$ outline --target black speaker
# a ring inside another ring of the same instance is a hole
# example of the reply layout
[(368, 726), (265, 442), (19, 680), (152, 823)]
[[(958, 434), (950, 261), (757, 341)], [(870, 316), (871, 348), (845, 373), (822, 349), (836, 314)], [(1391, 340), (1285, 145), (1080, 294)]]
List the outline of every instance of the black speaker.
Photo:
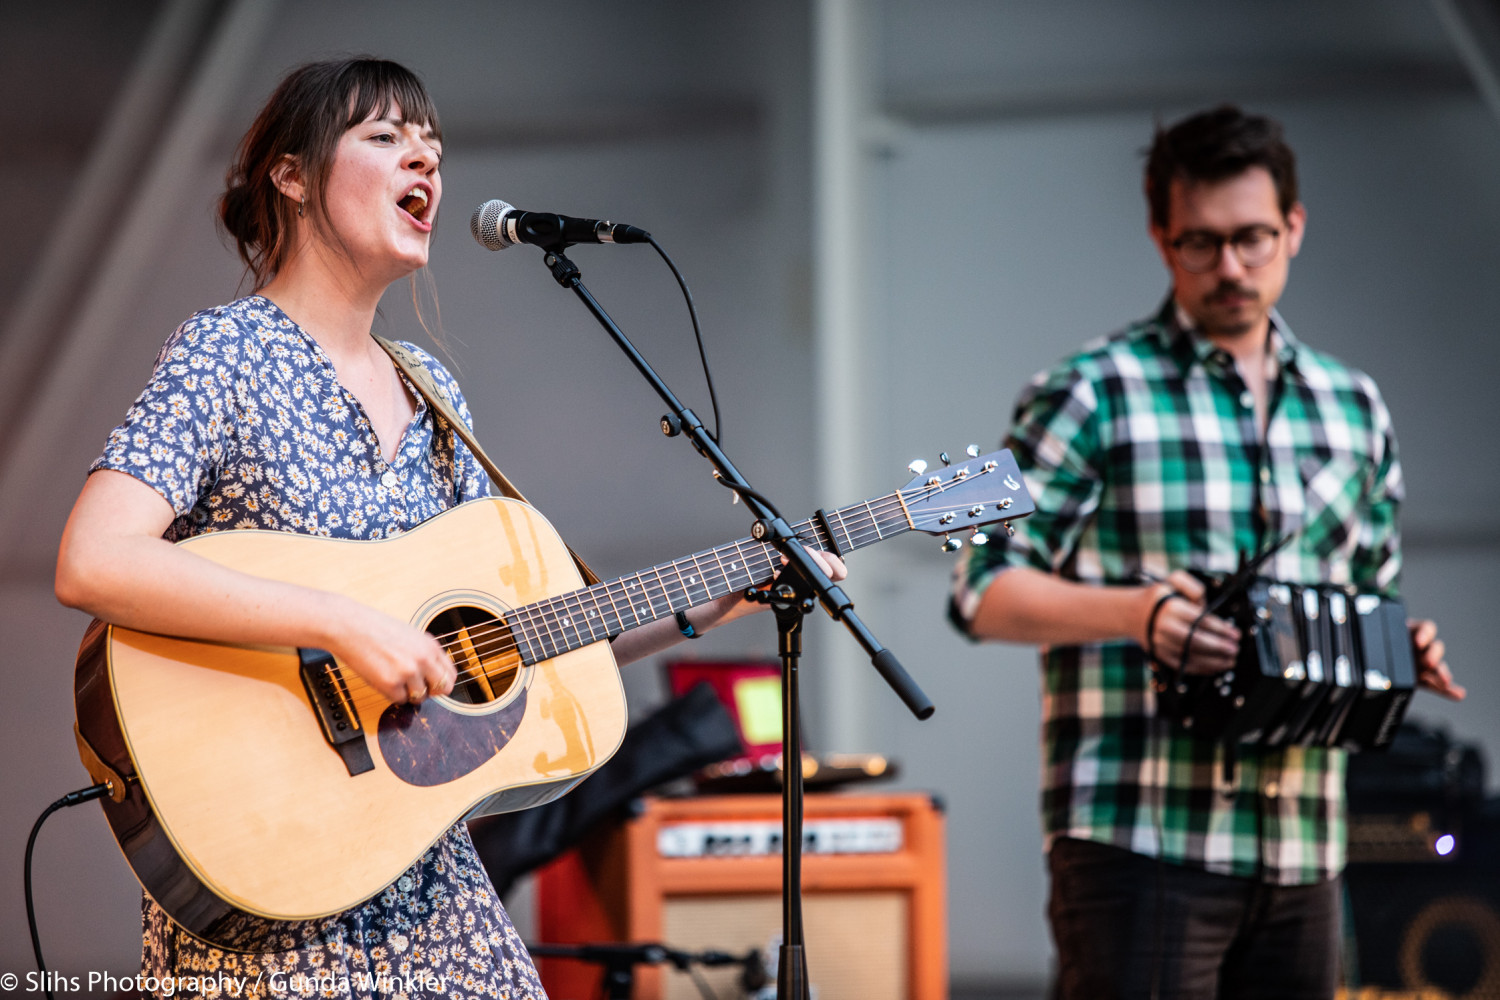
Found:
[[(1346, 974), (1350, 984), (1421, 995), (1421, 991), (1437, 991), (1454, 1000), (1500, 1000), (1500, 799), (1476, 800), (1470, 796), (1482, 785), (1482, 766), (1472, 748), (1452, 743), (1439, 757), (1446, 764), (1441, 775), (1433, 768), (1403, 768), (1400, 756), (1384, 764), (1385, 808), (1381, 809), (1373, 773), (1351, 774), (1350, 863), (1345, 873), (1355, 957)], [(1417, 748), (1433, 740), (1431, 732), (1423, 734)]]

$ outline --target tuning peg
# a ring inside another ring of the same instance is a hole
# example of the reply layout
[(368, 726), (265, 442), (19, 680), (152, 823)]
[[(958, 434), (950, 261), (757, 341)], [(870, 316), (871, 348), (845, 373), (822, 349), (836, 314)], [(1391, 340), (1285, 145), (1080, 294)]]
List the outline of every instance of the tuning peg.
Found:
[(907, 467), (908, 472), (915, 476), (920, 475), (927, 469), (928, 464), (925, 460), (917, 459), (911, 462)]
[(989, 537), (987, 533), (976, 528), (972, 533), (970, 537), (970, 544), (977, 546), (981, 546), (987, 544)]
[(1009, 497), (1004, 498), (996, 504), (997, 509), (1004, 510), (1010, 508), (1013, 504), (1013, 499)]
[(968, 512), (970, 516), (974, 516), (976, 517), (982, 514), (984, 509), (982, 505), (976, 505), (971, 507)]
[(976, 444), (971, 444), (965, 449), (965, 453), (972, 458), (977, 458), (981, 453), (980, 447)]
[(949, 553), (958, 551), (962, 546), (962, 541), (954, 538), (948, 537), (941, 546), (941, 552)]
[(944, 466), (951, 465), (951, 460), (949, 455), (947, 452), (943, 452), (938, 456)]
[(956, 515), (951, 511), (945, 513), (939, 517), (939, 524), (947, 524), (952, 523), (955, 519)]
[(1015, 529), (1009, 522), (1005, 522), (1005, 526), (1008, 536), (1015, 536)]

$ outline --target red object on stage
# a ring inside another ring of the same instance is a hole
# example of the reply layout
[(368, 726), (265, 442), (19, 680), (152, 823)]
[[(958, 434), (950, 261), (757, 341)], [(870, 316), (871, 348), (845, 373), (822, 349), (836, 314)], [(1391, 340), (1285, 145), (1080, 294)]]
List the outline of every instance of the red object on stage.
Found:
[[(537, 940), (550, 944), (656, 942), (685, 951), (717, 950), (735, 954), (773, 946), (781, 926), (780, 798), (770, 794), (644, 800), (638, 816), (599, 832), (537, 872)], [(876, 796), (817, 794), (807, 796), (804, 812), (803, 903), (809, 978), (823, 997), (859, 996), (862, 1000), (939, 1000), (947, 994), (946, 899), (943, 816), (929, 796), (919, 792)], [(561, 1000), (598, 996), (599, 968), (568, 959), (540, 959), (538, 963), (548, 994)], [(699, 993), (689, 977), (668, 967), (637, 967), (636, 1000), (697, 1000)], [(739, 970), (728, 967), (698, 970), (718, 995), (736, 995)]]

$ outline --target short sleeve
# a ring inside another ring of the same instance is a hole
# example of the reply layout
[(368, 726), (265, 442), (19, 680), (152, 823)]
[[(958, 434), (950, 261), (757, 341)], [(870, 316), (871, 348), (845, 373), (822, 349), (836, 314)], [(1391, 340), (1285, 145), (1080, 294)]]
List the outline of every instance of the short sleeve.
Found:
[(235, 366), (238, 353), (237, 328), (210, 312), (195, 315), (179, 327), (164, 345), (148, 383), (127, 412), (124, 421), (111, 432), (104, 449), (89, 471), (105, 469), (125, 473), (148, 485), (165, 498), (178, 518), (188, 513), (209, 490), (232, 451), (231, 427), (235, 424)]
[(1014, 536), (996, 531), (986, 546), (972, 546), (956, 566), (949, 608), (950, 621), (968, 635), (986, 589), (1007, 567), (1026, 566), (1053, 573), (1064, 565), (1099, 501), (1103, 483), (1098, 473), (1099, 433), (1098, 399), (1091, 383), (1069, 365), (1035, 376), (1018, 399), (1011, 431), (1004, 443), (1014, 454), (1036, 508), (1034, 514), (1013, 523)]

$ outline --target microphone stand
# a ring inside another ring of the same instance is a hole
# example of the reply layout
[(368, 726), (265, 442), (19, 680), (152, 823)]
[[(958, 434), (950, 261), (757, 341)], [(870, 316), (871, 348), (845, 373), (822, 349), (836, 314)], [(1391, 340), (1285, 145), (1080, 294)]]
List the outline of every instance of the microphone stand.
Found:
[(747, 481), (707, 431), (699, 418), (675, 396), (581, 281), (581, 272), (563, 251), (572, 244), (559, 238), (556, 245), (545, 247), (543, 261), (559, 285), (572, 290), (667, 405), (671, 415), (662, 422), (669, 435), (679, 427), (693, 447), (713, 465), (715, 475), (737, 493), (756, 517), (751, 536), (774, 546), (786, 560), (786, 566), (763, 599), (776, 610), (783, 666), (783, 934), (778, 973), (778, 1000), (805, 1000), (809, 997), (801, 914), (802, 780), (797, 675), (802, 620), (816, 600), (849, 631), (870, 657), (876, 670), (918, 720), (930, 717), (935, 707), (889, 649), (884, 648), (854, 612), (853, 603), (808, 554), (790, 526), (770, 502)]

